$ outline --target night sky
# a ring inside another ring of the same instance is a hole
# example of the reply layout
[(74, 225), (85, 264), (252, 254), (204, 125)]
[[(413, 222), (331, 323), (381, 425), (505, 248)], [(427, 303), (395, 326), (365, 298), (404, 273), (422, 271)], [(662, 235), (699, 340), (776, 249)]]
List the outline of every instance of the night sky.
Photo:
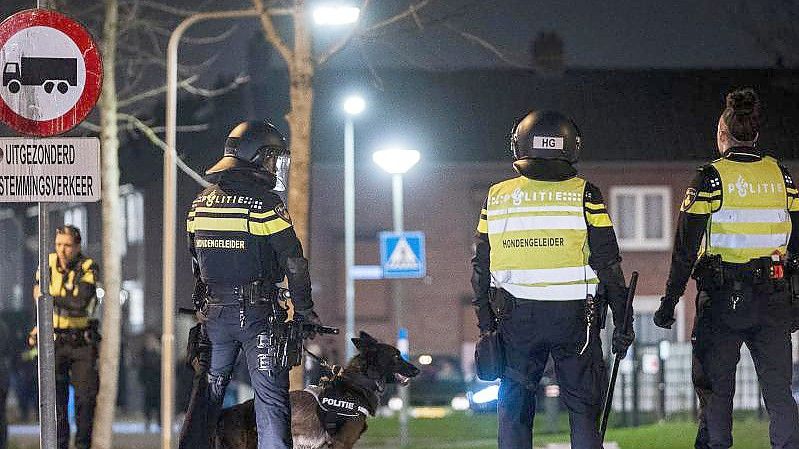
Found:
[[(709, 0), (625, 0), (609, 2), (578, 0), (567, 2), (556, 0), (432, 0), (419, 14), (422, 30), (409, 20), (385, 28), (375, 35), (354, 43), (332, 61), (334, 66), (362, 67), (367, 63), (375, 65), (440, 70), (509, 65), (485, 49), (463, 38), (458, 32), (462, 31), (483, 39), (498, 49), (511, 64), (529, 65), (529, 41), (540, 31), (554, 31), (563, 37), (567, 67), (611, 68), (762, 67), (775, 65), (777, 56), (760, 45), (755, 37), (758, 30), (770, 27), (778, 11), (767, 11), (768, 0), (751, 1), (753, 14), (736, 13), (736, 1), (720, 2)], [(241, 20), (231, 38), (223, 44), (202, 49), (184, 49), (183, 58), (202, 58), (211, 53), (219, 53), (218, 72), (240, 72), (246, 70), (247, 44), (260, 29), (257, 20)], [(364, 23), (372, 24), (411, 4), (408, 0), (373, 0), (363, 19)], [(246, 0), (204, 1), (202, 9), (238, 9), (250, 6)], [(18, 10), (35, 6), (36, 1), (4, 0), (0, 3), (0, 15), (4, 17)], [(320, 46), (344, 34), (345, 29), (315, 29), (315, 37)], [(86, 10), (78, 5), (98, 5), (100, 1), (58, 0), (65, 10)], [(207, 35), (228, 25), (206, 23), (192, 28), (192, 35)], [(159, 2), (172, 6), (189, 5), (196, 10), (198, 1)], [(784, 58), (795, 65), (797, 56), (793, 54)], [(741, 23), (746, 23), (749, 29), (743, 30)], [(160, 23), (168, 30), (167, 20)]]

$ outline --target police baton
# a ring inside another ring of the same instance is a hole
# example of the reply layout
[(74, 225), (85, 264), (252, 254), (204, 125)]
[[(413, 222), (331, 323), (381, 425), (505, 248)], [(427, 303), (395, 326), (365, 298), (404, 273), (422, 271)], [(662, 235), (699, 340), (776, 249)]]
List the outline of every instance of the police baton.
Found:
[[(608, 423), (609, 416), (612, 405), (612, 401), (616, 382), (620, 363), (623, 358), (621, 354), (617, 353), (614, 358), (610, 382), (604, 399), (600, 425), (600, 437), (603, 442)], [(635, 294), (639, 274), (636, 270), (631, 276), (625, 306), (623, 326), (623, 333), (626, 334), (629, 332), (629, 327), (632, 320), (633, 309), (632, 305)]]

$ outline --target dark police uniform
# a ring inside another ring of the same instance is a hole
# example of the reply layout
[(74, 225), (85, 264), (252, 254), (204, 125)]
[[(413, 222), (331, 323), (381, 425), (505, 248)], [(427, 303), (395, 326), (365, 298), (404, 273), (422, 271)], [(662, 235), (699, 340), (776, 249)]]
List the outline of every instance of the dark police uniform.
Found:
[[(56, 370), (57, 428), (58, 445), (59, 449), (68, 449), (70, 430), (67, 412), (69, 384), (74, 386), (77, 430), (75, 437), (75, 448), (86, 449), (90, 447), (97, 393), (99, 386), (99, 377), (97, 363), (99, 337), (95, 321), (91, 319), (96, 303), (96, 289), (98, 266), (92, 259), (80, 254), (64, 269), (59, 266), (57, 255), (52, 252), (49, 256), (50, 285), (48, 290), (54, 301), (55, 362)], [(36, 284), (40, 283), (38, 270), (36, 276)]]
[(568, 164), (563, 161), (537, 161), (536, 166), (545, 177), (522, 176), (493, 185), (489, 190), (477, 228), (472, 282), (475, 293), (474, 303), (482, 332), (490, 330), (494, 321), (489, 299), (492, 288), (505, 306), (498, 314), (498, 327), (505, 349), (507, 366), (500, 387), (498, 409), (500, 449), (532, 449), (532, 429), (536, 406), (536, 390), (549, 357), (553, 358), (562, 396), (570, 415), (572, 447), (584, 449), (602, 449), (597, 424), (606, 377), (606, 371), (598, 332), (586, 336), (586, 296), (596, 294), (600, 278), (609, 291), (610, 303), (619, 325), (623, 315), (624, 279), (618, 264), (621, 260), (614, 231), (599, 189), (576, 175), (569, 164), (561, 177), (550, 177)]
[[(677, 303), (693, 270), (699, 292), (696, 301), (697, 315), (693, 333), (694, 355), (694, 382), (701, 406), (696, 449), (732, 447), (732, 415), (736, 368), (742, 344), (746, 344), (754, 361), (770, 420), (770, 435), (772, 448), (799, 449), (799, 421), (796, 404), (791, 396), (791, 343), (790, 338), (791, 298), (785, 277), (783, 261), (789, 256), (799, 254), (799, 196), (792, 177), (775, 159), (762, 155), (750, 146), (730, 149), (724, 157), (702, 167), (688, 190), (679, 215), (677, 233), (665, 300)], [(702, 256), (694, 268), (701, 247)]]
[(200, 193), (192, 203), (187, 222), (190, 249), (196, 262), (197, 275), (208, 286), (207, 333), (212, 345), (211, 367), (209, 373), (209, 398), (215, 410), (209, 415), (217, 414), (238, 353), (243, 349), (255, 394), (255, 407), (260, 449), (292, 447), (289, 396), (289, 368), (277, 370), (270, 357), (276, 349), (268, 344), (270, 305), (251, 304), (246, 298), (270, 296), (276, 284), (286, 277), (296, 314), (307, 314), (312, 310), (311, 285), (301, 245), (293, 229), (288, 212), (278, 196), (257, 179), (257, 173), (251, 169), (237, 168), (214, 173), (206, 178), (214, 184)]

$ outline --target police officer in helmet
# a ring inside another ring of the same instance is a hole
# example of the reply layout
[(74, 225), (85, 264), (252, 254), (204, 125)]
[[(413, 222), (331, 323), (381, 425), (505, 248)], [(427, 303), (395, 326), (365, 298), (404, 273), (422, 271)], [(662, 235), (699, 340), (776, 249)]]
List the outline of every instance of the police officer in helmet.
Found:
[(754, 361), (770, 421), (770, 439), (773, 448), (799, 449), (799, 419), (796, 405), (791, 394), (791, 331), (797, 328), (796, 300), (791, 295), (788, 279), (799, 276), (799, 193), (791, 175), (776, 159), (765, 155), (755, 146), (760, 131), (760, 106), (758, 97), (754, 90), (747, 88), (732, 91), (726, 97), (726, 105), (717, 124), (717, 145), (722, 157), (700, 168), (682, 203), (666, 293), (654, 317), (655, 324), (668, 329), (675, 321), (675, 308), (691, 275), (697, 281), (696, 318), (693, 336), (693, 381), (700, 400), (699, 427), (695, 445), (697, 449), (725, 449), (732, 446), (732, 417), (736, 370), (742, 344), (746, 344)]
[[(275, 191), (286, 189), (290, 156), (284, 136), (267, 121), (248, 121), (239, 124), (231, 131), (225, 143), (224, 156), (205, 173), (211, 185), (195, 198), (188, 213), (187, 226), (195, 276), (198, 282), (195, 304), (205, 326), (212, 350), (208, 379), (209, 389), (208, 431), (213, 432), (237, 355), (242, 350), (246, 359), (255, 396), (255, 407), (259, 449), (291, 448), (289, 385), (289, 366), (282, 366), (276, 356), (275, 337), (288, 316), (284, 311), (288, 302), (293, 303), (293, 320), (318, 324), (319, 320), (313, 309), (308, 264), (286, 208)], [(289, 302), (275, 285), (288, 280)]]
[[(475, 296), (473, 301), (481, 333), (498, 331), (504, 347), (506, 362), (498, 396), (499, 449), (531, 449), (533, 420), (536, 408), (536, 391), (549, 356), (553, 358), (562, 396), (570, 414), (572, 448), (602, 449), (597, 423), (606, 374), (598, 331), (601, 302), (595, 296), (601, 284), (612, 311), (616, 329), (622, 329), (626, 289), (616, 237), (599, 189), (579, 176), (573, 164), (577, 162), (580, 145), (580, 135), (575, 123), (558, 112), (530, 112), (514, 128), (511, 141), (515, 169), (521, 176), (492, 185), (489, 189), (476, 232), (472, 282)], [(626, 353), (634, 335), (615, 332), (612, 351)]]

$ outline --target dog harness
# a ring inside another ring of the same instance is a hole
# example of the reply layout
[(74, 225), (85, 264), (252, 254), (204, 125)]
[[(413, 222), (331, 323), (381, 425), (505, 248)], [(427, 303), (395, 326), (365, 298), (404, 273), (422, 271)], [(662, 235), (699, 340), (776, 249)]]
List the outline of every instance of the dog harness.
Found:
[(304, 389), (314, 396), (318, 404), (318, 415), (328, 433), (335, 433), (346, 421), (361, 417), (366, 418), (374, 416), (377, 407), (378, 399), (376, 393), (363, 385), (359, 380), (349, 377), (338, 376), (334, 380), (324, 383), (320, 386), (310, 385)]

